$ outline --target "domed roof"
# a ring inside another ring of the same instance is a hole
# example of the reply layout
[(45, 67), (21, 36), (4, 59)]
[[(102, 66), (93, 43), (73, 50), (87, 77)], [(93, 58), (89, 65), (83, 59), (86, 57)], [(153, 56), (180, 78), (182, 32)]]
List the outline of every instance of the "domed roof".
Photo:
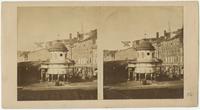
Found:
[(48, 49), (50, 50), (48, 51), (68, 51), (68, 50), (64, 44), (62, 43), (56, 43)]
[(148, 41), (144, 40), (143, 40), (138, 44), (140, 45), (136, 46), (136, 50), (155, 50), (155, 49), (152, 44)]

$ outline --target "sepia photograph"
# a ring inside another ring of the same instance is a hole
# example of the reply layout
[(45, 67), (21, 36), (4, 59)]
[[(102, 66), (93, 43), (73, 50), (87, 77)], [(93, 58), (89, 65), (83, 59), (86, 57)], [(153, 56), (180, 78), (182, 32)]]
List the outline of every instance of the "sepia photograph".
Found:
[(82, 7), (17, 7), (17, 24), (18, 28), (17, 45), (17, 100), (21, 101), (28, 100), (86, 100), (97, 99), (97, 46), (96, 42), (97, 38), (97, 27), (96, 20), (98, 20), (95, 15), (98, 14), (96, 8)]
[(184, 37), (183, 30), (184, 32), (183, 17), (183, 7), (160, 6), (156, 7), (147, 7), (109, 7), (104, 9), (108, 12), (113, 14), (105, 21), (105, 31), (104, 35), (109, 37), (109, 39), (116, 39), (112, 41), (106, 39), (104, 43), (107, 44), (104, 48), (103, 56), (104, 92), (104, 99), (176, 99), (180, 99), (184, 98), (184, 79), (183, 81), (184, 73), (184, 45), (183, 41)]
[(198, 91), (199, 85), (198, 72), (199, 68), (198, 61), (198, 35), (199, 31), (198, 22), (198, 2), (170, 1), (154, 1), (150, 2), (144, 1), (104, 1), (84, 2), (80, 1), (30, 2), (2, 2), (2, 89), (2, 104), (3, 108), (22, 109), (28, 108), (35, 109), (47, 108), (51, 109), (70, 108), (122, 108), (185, 107), (196, 107), (198, 104)]

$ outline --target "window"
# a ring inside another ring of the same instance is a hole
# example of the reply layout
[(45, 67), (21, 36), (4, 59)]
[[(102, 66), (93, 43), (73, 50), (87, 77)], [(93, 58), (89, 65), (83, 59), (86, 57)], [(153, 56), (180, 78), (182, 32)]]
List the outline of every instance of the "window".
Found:
[(62, 52), (60, 55), (61, 56), (63, 56)]
[(54, 55), (54, 59), (58, 58), (57, 57), (56, 53), (52, 54)]
[(148, 53), (147, 51), (147, 55), (150, 55), (149, 51)]
[(65, 58), (67, 58), (67, 54), (65, 54)]
[(156, 56), (154, 55), (156, 54), (152, 53), (152, 57)]
[(142, 52), (142, 58), (144, 58), (144, 52)]

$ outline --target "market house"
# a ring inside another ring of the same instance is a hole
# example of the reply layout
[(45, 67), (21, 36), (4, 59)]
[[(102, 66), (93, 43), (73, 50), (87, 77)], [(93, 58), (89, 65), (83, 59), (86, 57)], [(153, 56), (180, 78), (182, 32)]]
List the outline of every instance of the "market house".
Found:
[(151, 43), (147, 41), (143, 40), (143, 42), (142, 40), (136, 48), (135, 46), (137, 53), (137, 57), (136, 61), (132, 62), (131, 61), (128, 65), (128, 80), (144, 80), (142, 79), (149, 80), (154, 80), (156, 76), (156, 74), (159, 74), (160, 70), (159, 71), (161, 62), (159, 59), (155, 58), (154, 53), (155, 50)]

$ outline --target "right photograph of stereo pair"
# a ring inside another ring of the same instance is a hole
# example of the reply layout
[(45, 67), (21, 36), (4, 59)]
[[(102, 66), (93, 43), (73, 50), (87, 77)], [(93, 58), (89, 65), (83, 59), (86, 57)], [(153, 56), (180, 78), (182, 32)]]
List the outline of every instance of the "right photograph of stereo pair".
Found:
[(106, 11), (105, 21), (103, 25), (103, 31), (102, 35), (107, 37), (103, 38), (104, 43), (103, 50), (103, 72), (104, 94), (104, 99), (172, 99), (184, 99), (184, 45), (183, 41), (184, 35), (183, 12), (183, 7), (179, 6), (146, 6), (138, 7), (134, 7), (103, 7)]

